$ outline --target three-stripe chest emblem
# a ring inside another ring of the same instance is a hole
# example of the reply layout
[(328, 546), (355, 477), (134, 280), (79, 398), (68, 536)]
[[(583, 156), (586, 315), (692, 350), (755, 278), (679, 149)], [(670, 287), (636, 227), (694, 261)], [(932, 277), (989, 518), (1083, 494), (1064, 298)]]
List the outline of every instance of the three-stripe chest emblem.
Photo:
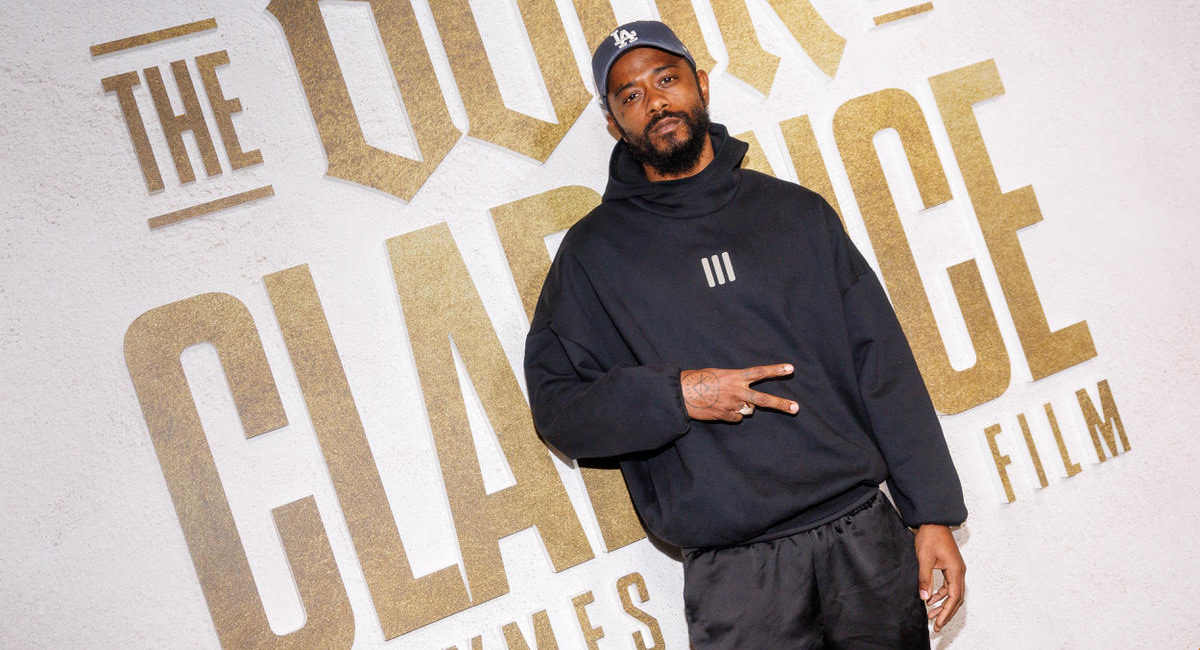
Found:
[(736, 275), (730, 257), (729, 252), (725, 251), (719, 255), (715, 254), (701, 259), (701, 264), (709, 287), (711, 288), (731, 282), (736, 281)]

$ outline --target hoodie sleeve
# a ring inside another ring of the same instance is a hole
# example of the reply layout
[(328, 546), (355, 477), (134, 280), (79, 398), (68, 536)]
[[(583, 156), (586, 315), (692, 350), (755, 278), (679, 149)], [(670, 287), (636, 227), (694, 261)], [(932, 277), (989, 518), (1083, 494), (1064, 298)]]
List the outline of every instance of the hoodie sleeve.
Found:
[(878, 278), (849, 238), (834, 210), (825, 203), (823, 207), (831, 237), (835, 270), (842, 293), (842, 304), (865, 417), (870, 432), (887, 465), (889, 490), (906, 525), (913, 527), (928, 523), (948, 525), (960, 525), (967, 516), (960, 481), (947, 447), (937, 415), (902, 328)]
[(593, 290), (586, 274), (575, 259), (561, 250), (544, 284), (526, 341), (525, 368), (530, 404), (536, 428), (547, 443), (570, 458), (595, 458), (610, 457), (660, 448), (686, 433), (691, 425), (683, 401), (678, 367), (637, 364)]

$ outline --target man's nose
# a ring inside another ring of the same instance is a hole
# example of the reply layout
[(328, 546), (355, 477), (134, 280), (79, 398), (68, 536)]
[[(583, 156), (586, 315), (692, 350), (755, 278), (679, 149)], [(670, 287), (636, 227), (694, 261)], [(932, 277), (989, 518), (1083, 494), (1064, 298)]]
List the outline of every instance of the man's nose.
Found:
[(669, 105), (669, 101), (665, 94), (657, 90), (651, 90), (647, 92), (647, 103), (651, 112), (656, 113), (665, 110)]

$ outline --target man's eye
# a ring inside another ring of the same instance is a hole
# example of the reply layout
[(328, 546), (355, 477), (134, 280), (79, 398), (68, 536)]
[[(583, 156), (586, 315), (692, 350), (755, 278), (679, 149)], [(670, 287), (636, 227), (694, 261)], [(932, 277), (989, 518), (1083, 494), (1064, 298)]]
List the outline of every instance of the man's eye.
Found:
[(662, 79), (661, 83), (665, 85), (673, 82), (679, 78), (677, 76), (669, 75)]
[(634, 92), (630, 92), (632, 93), (627, 94), (622, 101), (627, 104), (634, 100), (638, 97), (638, 93)]

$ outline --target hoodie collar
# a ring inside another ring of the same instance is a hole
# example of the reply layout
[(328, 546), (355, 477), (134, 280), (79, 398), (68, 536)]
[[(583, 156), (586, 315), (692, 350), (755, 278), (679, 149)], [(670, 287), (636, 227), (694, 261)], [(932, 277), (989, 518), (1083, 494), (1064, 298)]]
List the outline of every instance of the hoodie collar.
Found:
[(613, 149), (609, 167), (609, 181), (603, 196), (604, 202), (626, 200), (638, 208), (660, 216), (682, 218), (702, 216), (718, 210), (732, 200), (738, 188), (741, 162), (748, 149), (747, 144), (730, 136), (725, 126), (713, 123), (709, 131), (714, 151), (714, 159), (699, 173), (685, 178), (653, 182), (647, 179), (641, 164), (635, 160), (622, 140)]

